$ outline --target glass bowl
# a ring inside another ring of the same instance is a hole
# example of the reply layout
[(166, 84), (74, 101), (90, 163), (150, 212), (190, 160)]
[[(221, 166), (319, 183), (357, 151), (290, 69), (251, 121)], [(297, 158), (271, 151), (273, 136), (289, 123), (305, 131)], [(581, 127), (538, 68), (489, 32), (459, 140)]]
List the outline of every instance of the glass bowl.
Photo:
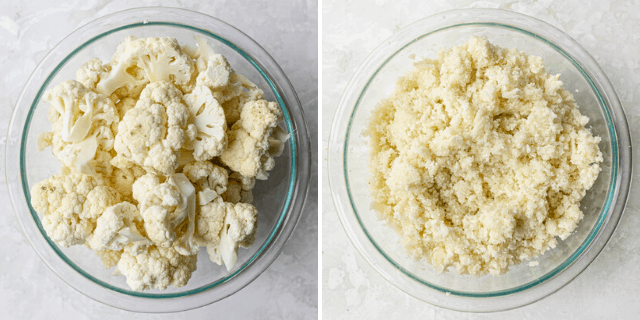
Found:
[[(332, 196), (342, 224), (353, 244), (369, 263), (387, 280), (410, 295), (435, 305), (456, 310), (482, 312), (511, 309), (537, 301), (566, 285), (589, 265), (603, 248), (613, 232), (621, 216), (628, 195), (631, 173), (631, 144), (629, 131), (623, 110), (616, 94), (605, 74), (583, 48), (563, 32), (539, 20), (520, 14), (499, 10), (473, 9), (444, 12), (413, 23), (388, 39), (371, 54), (359, 68), (344, 91), (334, 118), (329, 139), (328, 168)], [(440, 274), (424, 262), (414, 260), (403, 250), (397, 233), (375, 217), (368, 185), (368, 140), (362, 134), (377, 103), (392, 92), (397, 78), (412, 68), (415, 56), (434, 58), (439, 49), (465, 43), (471, 35), (486, 36), (492, 43), (505, 47), (515, 47), (524, 52), (542, 57), (549, 73), (560, 74), (566, 89), (573, 93), (582, 113), (591, 119), (588, 125), (592, 133), (603, 138), (599, 145), (604, 157), (601, 174), (580, 205), (585, 215), (572, 235), (556, 247), (537, 259), (539, 265), (531, 268), (526, 262), (513, 267), (504, 275), (475, 277), (450, 271)]]
[[(274, 59), (258, 44), (242, 32), (215, 18), (191, 11), (171, 8), (138, 8), (115, 13), (98, 19), (80, 28), (61, 41), (40, 63), (27, 81), (17, 101), (9, 127), (5, 159), (7, 180), (13, 205), (24, 232), (31, 244), (42, 259), (61, 279), (82, 293), (100, 302), (123, 309), (142, 312), (170, 312), (196, 308), (222, 299), (240, 290), (265, 271), (280, 253), (299, 219), (306, 197), (310, 171), (310, 143), (302, 109), (292, 85)], [(197, 269), (186, 286), (163, 291), (155, 290), (140, 292), (130, 290), (123, 276), (112, 276), (113, 270), (104, 269), (98, 257), (82, 246), (63, 248), (52, 242), (43, 229), (38, 215), (30, 205), (30, 186), (58, 172), (60, 165), (49, 149), (38, 153), (35, 139), (42, 132), (51, 130), (47, 118), (48, 104), (41, 101), (43, 92), (67, 79), (75, 79), (75, 72), (84, 62), (94, 57), (109, 61), (117, 46), (128, 35), (139, 37), (175, 37), (181, 45), (187, 44), (195, 46), (194, 35), (200, 35), (209, 41), (217, 52), (222, 53), (237, 72), (244, 75), (265, 91), (265, 99), (279, 103), (290, 138), (282, 156), (276, 159), (276, 165), (268, 180), (257, 182), (254, 191), (254, 204), (259, 210), (258, 227), (255, 244), (249, 249), (239, 249), (238, 262), (230, 272), (210, 261), (203, 248), (198, 255)]]

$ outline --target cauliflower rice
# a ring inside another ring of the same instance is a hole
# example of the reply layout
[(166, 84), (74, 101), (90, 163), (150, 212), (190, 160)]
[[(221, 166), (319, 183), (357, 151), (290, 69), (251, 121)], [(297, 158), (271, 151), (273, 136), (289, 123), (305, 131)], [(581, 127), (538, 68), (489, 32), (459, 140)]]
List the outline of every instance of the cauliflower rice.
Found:
[(459, 274), (486, 275), (501, 275), (511, 266), (539, 256), (569, 236), (583, 216), (579, 206), (581, 200), (597, 178), (603, 158), (598, 146), (600, 138), (593, 136), (585, 126), (590, 119), (580, 113), (571, 93), (564, 88), (559, 76), (547, 73), (541, 57), (527, 55), (515, 49), (502, 48), (491, 44), (484, 38), (472, 37), (465, 45), (439, 51), (437, 59), (425, 59), (416, 63), (413, 70), (400, 77), (391, 96), (379, 103), (371, 118), (366, 134), (370, 140), (370, 187), (379, 218), (393, 227), (401, 237), (404, 248), (414, 259), (423, 259), (441, 273), (452, 266)]

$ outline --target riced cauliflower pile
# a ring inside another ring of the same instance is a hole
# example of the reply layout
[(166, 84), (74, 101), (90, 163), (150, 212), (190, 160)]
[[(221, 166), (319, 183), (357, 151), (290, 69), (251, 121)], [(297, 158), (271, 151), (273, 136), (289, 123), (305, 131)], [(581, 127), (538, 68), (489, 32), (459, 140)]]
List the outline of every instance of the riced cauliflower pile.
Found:
[(598, 146), (600, 138), (593, 136), (585, 126), (589, 119), (580, 113), (572, 95), (564, 89), (558, 75), (551, 75), (546, 71), (542, 58), (492, 45), (484, 38), (472, 37), (465, 45), (439, 51), (437, 59), (427, 59), (417, 62), (413, 69), (399, 79), (392, 95), (379, 104), (373, 114), (367, 132), (371, 147), (370, 170), (370, 187), (379, 217), (400, 233), (404, 247), (415, 259), (423, 259), (441, 272), (452, 266), (458, 273), (476, 275), (505, 273), (511, 265), (537, 257), (557, 245), (557, 237), (563, 240), (570, 235), (583, 215), (580, 209), (580, 202), (597, 178), (603, 158)]
[(246, 78), (234, 72), (223, 55), (215, 53), (204, 39), (196, 37), (198, 48), (182, 46), (173, 38), (140, 38), (128, 37), (118, 47), (110, 62), (104, 63), (96, 58), (85, 63), (77, 72), (77, 80), (68, 80), (45, 93), (44, 100), (51, 105), (48, 115), (53, 130), (38, 136), (38, 149), (49, 147), (63, 166), (59, 173), (35, 185), (31, 192), (33, 208), (41, 215), (42, 225), (50, 238), (61, 246), (86, 245), (98, 255), (106, 268), (116, 267), (133, 290), (162, 289), (185, 286), (195, 268), (199, 247), (206, 247), (210, 260), (231, 270), (236, 264), (238, 247), (249, 248), (253, 244), (257, 226), (257, 209), (251, 204), (255, 179), (267, 180), (269, 171), (274, 168), (274, 157), (281, 155), (288, 134), (278, 124), (282, 119), (282, 113), (277, 103), (264, 101), (264, 93)]

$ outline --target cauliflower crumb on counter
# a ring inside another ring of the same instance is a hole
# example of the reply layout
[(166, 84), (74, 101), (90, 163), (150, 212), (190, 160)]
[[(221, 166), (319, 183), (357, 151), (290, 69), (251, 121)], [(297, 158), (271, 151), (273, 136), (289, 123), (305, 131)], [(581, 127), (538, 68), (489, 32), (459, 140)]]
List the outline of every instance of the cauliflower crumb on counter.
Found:
[(601, 138), (593, 136), (585, 126), (589, 119), (581, 114), (571, 93), (564, 88), (559, 76), (547, 73), (541, 57), (529, 56), (522, 52), (493, 45), (486, 39), (474, 36), (463, 46), (440, 50), (436, 59), (426, 59), (416, 62), (413, 69), (400, 77), (391, 96), (381, 101), (372, 115), (366, 134), (371, 149), (369, 186), (379, 218), (394, 228), (401, 237), (403, 246), (412, 258), (426, 260), (436, 271), (443, 272), (451, 267), (461, 274), (482, 275), (499, 275), (507, 272), (510, 266), (538, 257), (571, 234), (582, 217), (580, 202), (597, 178), (603, 158), (598, 146)]
[(225, 57), (215, 52), (204, 38), (195, 36), (198, 47), (180, 46), (175, 38), (148, 38), (140, 39), (130, 36), (121, 42), (109, 63), (95, 57), (82, 65), (76, 74), (77, 80), (67, 80), (45, 93), (43, 100), (51, 105), (48, 114), (51, 130), (38, 135), (37, 144), (39, 151), (49, 147), (62, 165), (60, 172), (34, 185), (31, 191), (31, 204), (40, 215), (44, 229), (52, 240), (64, 247), (83, 244), (94, 252), (106, 268), (116, 267), (116, 274), (125, 275), (127, 284), (134, 290), (163, 289), (186, 285), (195, 269), (199, 247), (205, 247), (212, 262), (222, 265), (229, 271), (236, 265), (238, 247), (248, 248), (253, 245), (257, 228), (257, 208), (251, 204), (256, 179), (266, 179), (289, 135), (279, 124), (283, 114), (277, 103), (265, 101), (263, 91), (245, 77), (235, 72)]

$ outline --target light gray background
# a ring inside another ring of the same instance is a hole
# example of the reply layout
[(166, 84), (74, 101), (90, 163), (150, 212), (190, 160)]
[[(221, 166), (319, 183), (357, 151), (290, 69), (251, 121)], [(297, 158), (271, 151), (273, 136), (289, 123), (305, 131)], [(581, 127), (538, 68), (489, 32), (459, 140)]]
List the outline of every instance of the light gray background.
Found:
[[(640, 40), (640, 4), (636, 1), (568, 0), (562, 1), (540, 0), (517, 1), (383, 0), (324, 0), (322, 7), (322, 96), (322, 130), (323, 160), (322, 261), (322, 310), (324, 319), (611, 319), (640, 319), (640, 212), (638, 187), (633, 185), (626, 211), (609, 244), (589, 268), (563, 289), (541, 301), (519, 309), (500, 313), (479, 315), (450, 311), (435, 307), (409, 296), (390, 284), (368, 265), (351, 244), (340, 224), (331, 199), (326, 171), (326, 149), (331, 122), (338, 102), (347, 83), (366, 56), (387, 38), (413, 21), (440, 12), (453, 9), (477, 7), (506, 9), (526, 14), (548, 22), (572, 36), (596, 59), (617, 90), (631, 128), (632, 138), (637, 143), (640, 133)], [(634, 152), (634, 180), (638, 180), (638, 153)]]
[[(136, 6), (166, 6), (186, 8), (220, 18), (246, 33), (264, 47), (280, 65), (294, 86), (304, 109), (312, 142), (313, 168), (317, 168), (318, 44), (318, 3), (313, 0), (288, 0), (269, 3), (258, 1), (126, 1), (85, 0), (73, 1), (16, 1), (0, 0), (0, 153), (4, 159), (8, 122), (19, 92), (30, 73), (49, 50), (70, 32), (100, 16)], [(199, 309), (175, 314), (157, 315), (137, 314), (116, 309), (96, 302), (79, 293), (60, 280), (40, 259), (22, 234), (8, 197), (4, 171), (0, 176), (0, 203), (2, 207), (0, 214), (0, 319), (103, 319), (107, 318), (132, 319), (291, 319), (317, 319), (318, 285), (317, 170), (313, 169), (307, 204), (296, 229), (281, 254), (265, 273), (244, 289), (223, 301)]]

